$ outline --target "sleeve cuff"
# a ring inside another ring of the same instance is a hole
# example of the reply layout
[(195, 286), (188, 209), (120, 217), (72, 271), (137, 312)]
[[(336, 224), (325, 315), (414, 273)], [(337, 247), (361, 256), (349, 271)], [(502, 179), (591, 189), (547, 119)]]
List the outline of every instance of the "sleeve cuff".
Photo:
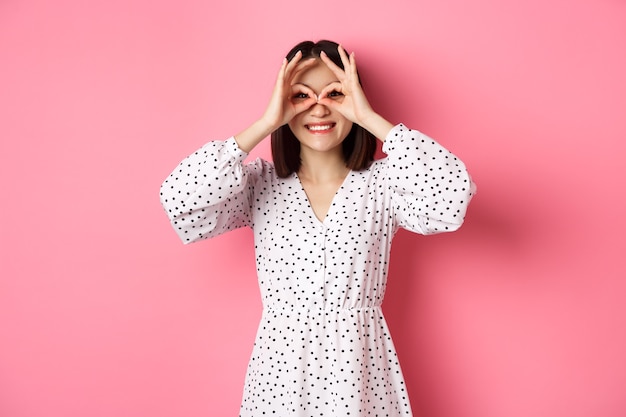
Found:
[(396, 141), (400, 139), (404, 134), (406, 132), (410, 130), (403, 123), (399, 123), (391, 129), (385, 138), (383, 143), (382, 150), (385, 154), (387, 154), (394, 149)]
[(234, 158), (236, 162), (242, 162), (249, 154), (240, 149), (234, 137), (230, 137), (224, 142), (227, 150), (230, 155)]

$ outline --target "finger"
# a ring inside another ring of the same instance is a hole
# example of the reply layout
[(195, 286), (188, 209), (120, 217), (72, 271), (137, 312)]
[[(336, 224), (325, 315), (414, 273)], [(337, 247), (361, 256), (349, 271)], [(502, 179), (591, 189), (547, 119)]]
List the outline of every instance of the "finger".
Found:
[(359, 80), (356, 62), (355, 54), (356, 53), (352, 52), (349, 57), (350, 63), (350, 71), (353, 78), (355, 80), (358, 82)]
[(296, 53), (290, 61), (289, 59), (285, 69), (285, 77), (287, 78), (290, 73), (294, 70), (292, 69), (296, 68), (302, 57), (302, 53), (301, 51), (297, 51)]
[(308, 109), (317, 103), (317, 99), (311, 97), (301, 102), (295, 103), (294, 102), (294, 106), (295, 114), (298, 114)]
[(350, 79), (358, 82), (358, 75), (357, 71), (355, 54), (353, 51), (349, 56), (340, 44), (338, 50), (346, 73)]
[[(343, 95), (342, 88), (342, 84), (339, 82), (334, 82), (325, 87), (319, 95), (317, 102), (330, 108), (338, 109), (343, 101), (345, 96)], [(329, 95), (334, 92), (338, 92), (342, 95), (335, 97), (330, 97)]]
[(292, 98), (297, 98), (297, 96), (302, 94), (306, 95), (306, 98), (300, 98), (300, 100), (305, 100), (309, 98), (311, 98), (316, 101), (317, 101), (318, 98), (314, 91), (308, 87), (303, 84), (296, 83), (291, 86), (291, 90)]
[(315, 64), (317, 60), (313, 57), (309, 57), (299, 62), (294, 71), (298, 72), (305, 68), (307, 68)]
[(284, 58), (282, 62), (281, 66), (279, 70), (276, 79), (277, 77), (277, 83), (282, 81), (284, 77), (285, 71), (288, 64), (288, 62), (286, 58)]
[(291, 101), (296, 115), (306, 110), (316, 104), (318, 99), (314, 91), (302, 84), (294, 84), (291, 89)]
[(340, 108), (341, 104), (340, 102), (328, 97), (320, 97), (317, 101), (317, 103), (333, 109), (337, 109)]
[(344, 71), (347, 72), (352, 73), (351, 68), (351, 62), (346, 52), (340, 44), (338, 47), (338, 51), (342, 62), (344, 67)]
[(318, 101), (322, 99), (328, 98), (329, 99), (328, 95), (333, 92), (339, 92), (343, 94), (343, 86), (341, 82), (333, 82), (327, 86), (323, 89), (319, 96)]
[(344, 70), (333, 62), (327, 55), (323, 50), (320, 54), (320, 57), (322, 60), (336, 77), (341, 80), (341, 79), (345, 78), (345, 74)]
[(306, 60), (299, 63), (292, 71), (289, 75), (290, 79), (292, 79), (305, 70), (315, 65), (317, 61), (315, 58), (309, 58), (311, 59), (306, 59)]

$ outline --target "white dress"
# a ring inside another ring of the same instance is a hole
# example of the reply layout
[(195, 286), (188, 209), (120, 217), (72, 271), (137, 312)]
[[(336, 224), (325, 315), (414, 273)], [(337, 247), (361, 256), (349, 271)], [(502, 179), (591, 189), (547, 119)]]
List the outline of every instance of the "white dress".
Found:
[(272, 163), (259, 159), (249, 164), (242, 163), (247, 154), (239, 149), (234, 139), (210, 142), (180, 163), (161, 186), (161, 201), (178, 235), (186, 243), (212, 237), (239, 227), (247, 226), (253, 228), (258, 279), (263, 303), (263, 311), (247, 372), (240, 413), (241, 417), (281, 416), (370, 417), (411, 416), (411, 408), (399, 362), (381, 308), (385, 290), (392, 237), (400, 227), (419, 233), (428, 234), (456, 230), (462, 223), (474, 186), (462, 162), (432, 139), (400, 124), (394, 127), (385, 140), (383, 150), (388, 156), (374, 162), (368, 170), (350, 172), (336, 194), (324, 221), (317, 220), (296, 174), (283, 178), (277, 177)]

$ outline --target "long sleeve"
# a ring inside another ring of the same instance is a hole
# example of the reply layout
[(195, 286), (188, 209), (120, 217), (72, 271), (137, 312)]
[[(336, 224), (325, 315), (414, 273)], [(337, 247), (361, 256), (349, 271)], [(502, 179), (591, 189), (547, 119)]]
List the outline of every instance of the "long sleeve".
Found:
[(161, 185), (160, 199), (173, 227), (178, 235), (185, 244), (215, 236), (236, 228), (250, 225), (252, 183), (249, 179), (258, 164), (244, 165), (243, 161), (248, 154), (239, 149), (233, 137), (227, 140), (210, 142), (183, 160)]
[(457, 230), (463, 222), (469, 202), (475, 192), (476, 188), (463, 162), (450, 152), (428, 136), (399, 124), (390, 131), (383, 145), (383, 150), (387, 155), (387, 165), (386, 169), (387, 183), (390, 190), (396, 228), (401, 227), (417, 233), (430, 234)]

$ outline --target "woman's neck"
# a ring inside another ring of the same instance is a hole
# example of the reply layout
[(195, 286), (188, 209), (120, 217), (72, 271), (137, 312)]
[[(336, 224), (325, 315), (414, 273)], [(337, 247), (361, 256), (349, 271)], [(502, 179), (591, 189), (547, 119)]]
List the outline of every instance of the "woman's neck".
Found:
[(297, 175), (302, 179), (315, 183), (338, 180), (338, 178), (343, 179), (348, 174), (350, 170), (346, 165), (340, 149), (339, 152), (332, 153), (326, 152), (321, 153), (317, 152), (301, 152), (301, 164)]

